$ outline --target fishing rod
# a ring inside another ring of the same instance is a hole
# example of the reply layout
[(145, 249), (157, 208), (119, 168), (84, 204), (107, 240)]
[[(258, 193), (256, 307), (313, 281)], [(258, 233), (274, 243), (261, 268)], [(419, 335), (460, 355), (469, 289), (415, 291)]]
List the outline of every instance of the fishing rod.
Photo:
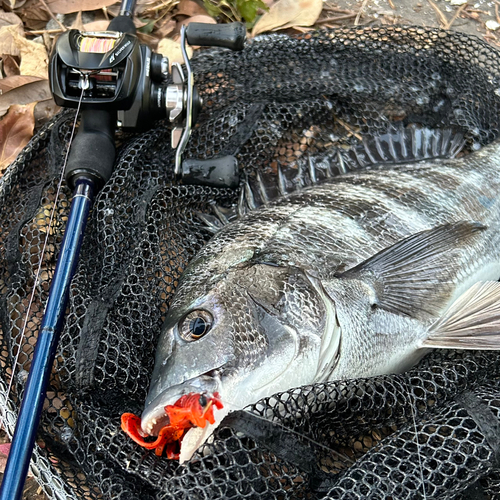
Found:
[[(77, 266), (87, 220), (94, 196), (111, 177), (115, 160), (115, 131), (118, 126), (126, 130), (143, 130), (157, 119), (168, 118), (173, 125), (171, 134), (172, 148), (176, 149), (175, 160), (175, 174), (183, 183), (235, 188), (239, 183), (237, 162), (233, 156), (224, 156), (207, 160), (181, 159), (202, 103), (194, 84), (194, 80), (185, 45), (218, 46), (240, 51), (243, 47), (246, 33), (245, 25), (239, 23), (220, 25), (193, 23), (181, 28), (181, 45), (186, 73), (180, 64), (172, 63), (170, 71), (168, 59), (139, 43), (133, 21), (133, 12), (136, 0), (122, 0), (119, 15), (111, 21), (107, 30), (100, 32), (84, 32), (72, 29), (65, 33), (57, 40), (50, 60), (49, 75), (51, 90), (58, 105), (77, 109), (73, 131), (81, 108), (80, 124), (74, 142), (72, 133), (64, 168), (64, 175), (67, 183), (74, 191), (67, 223), (33, 357), (0, 490), (0, 500), (17, 500), (21, 497), (35, 441), (69, 295), (70, 283)], [(14, 375), (16, 360), (12, 370)]]

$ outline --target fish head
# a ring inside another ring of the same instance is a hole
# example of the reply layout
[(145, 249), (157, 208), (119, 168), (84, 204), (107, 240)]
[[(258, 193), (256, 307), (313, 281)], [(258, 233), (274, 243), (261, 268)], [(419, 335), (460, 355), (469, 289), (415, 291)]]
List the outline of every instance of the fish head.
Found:
[(182, 278), (162, 329), (161, 336), (157, 349), (154, 372), (141, 422), (143, 431), (155, 436), (164, 424), (164, 406), (175, 403), (182, 395), (192, 392), (206, 394), (209, 398), (214, 392), (218, 392), (226, 413), (215, 412), (225, 416), (227, 411), (240, 409), (276, 392), (309, 383), (316, 367), (320, 341), (318, 333), (323, 328), (325, 313), (321, 300), (305, 274), (298, 269), (254, 261), (250, 255), (218, 274), (200, 279), (204, 270), (195, 264), (189, 267)]

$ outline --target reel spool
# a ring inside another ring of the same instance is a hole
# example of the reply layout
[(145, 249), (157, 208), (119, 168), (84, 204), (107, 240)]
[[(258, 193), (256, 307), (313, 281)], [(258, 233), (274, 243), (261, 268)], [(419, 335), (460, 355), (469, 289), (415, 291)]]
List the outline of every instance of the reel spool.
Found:
[[(160, 54), (152, 52), (148, 45), (140, 44), (136, 34), (118, 31), (84, 32), (73, 29), (63, 34), (56, 43), (49, 67), (49, 80), (54, 99), (59, 106), (77, 108), (80, 98), (82, 109), (116, 111), (116, 125), (126, 130), (145, 130), (156, 120), (168, 118), (173, 125), (171, 138), (172, 148), (176, 149), (175, 174), (187, 184), (200, 184), (221, 187), (237, 187), (239, 181), (237, 160), (231, 155), (207, 160), (194, 160), (182, 161), (182, 156), (202, 103), (193, 81), (193, 76), (186, 50), (186, 44), (204, 46), (218, 46), (240, 51), (243, 47), (246, 33), (244, 25), (240, 23), (217, 25), (192, 23), (181, 29), (181, 45), (185, 66), (185, 74), (181, 64), (173, 63), (170, 72), (168, 59)], [(72, 176), (68, 168), (67, 179)]]

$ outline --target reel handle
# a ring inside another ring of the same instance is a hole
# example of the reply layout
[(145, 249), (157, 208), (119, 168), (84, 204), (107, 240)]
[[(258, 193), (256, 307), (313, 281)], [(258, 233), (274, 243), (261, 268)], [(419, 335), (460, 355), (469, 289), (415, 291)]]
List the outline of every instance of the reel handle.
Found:
[(200, 23), (193, 22), (188, 25), (186, 29), (186, 38), (189, 45), (225, 47), (235, 51), (243, 50), (246, 35), (246, 29), (244, 24), (236, 22), (220, 25)]
[(233, 156), (229, 155), (221, 157), (204, 160), (189, 159), (182, 161), (182, 179), (184, 184), (201, 185), (223, 188), (236, 188), (239, 184), (239, 173), (237, 159)]

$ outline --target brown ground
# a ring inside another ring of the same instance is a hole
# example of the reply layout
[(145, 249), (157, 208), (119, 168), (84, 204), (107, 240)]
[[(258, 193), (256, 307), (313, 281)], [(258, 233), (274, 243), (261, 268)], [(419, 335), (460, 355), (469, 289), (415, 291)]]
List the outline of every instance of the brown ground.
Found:
[[(318, 27), (327, 27), (380, 24), (399, 24), (422, 25), (430, 27), (442, 27), (475, 35), (491, 43), (500, 47), (500, 27), (497, 31), (488, 29), (486, 25), (487, 21), (497, 21), (500, 26), (500, 16), (498, 12), (500, 1), (492, 0), (470, 0), (461, 6), (451, 5), (451, 0), (334, 0), (326, 0), (324, 10), (319, 20)], [(47, 500), (33, 477), (27, 478), (23, 499), (30, 500)], [(0, 444), (8, 442), (4, 432), (0, 431)]]

